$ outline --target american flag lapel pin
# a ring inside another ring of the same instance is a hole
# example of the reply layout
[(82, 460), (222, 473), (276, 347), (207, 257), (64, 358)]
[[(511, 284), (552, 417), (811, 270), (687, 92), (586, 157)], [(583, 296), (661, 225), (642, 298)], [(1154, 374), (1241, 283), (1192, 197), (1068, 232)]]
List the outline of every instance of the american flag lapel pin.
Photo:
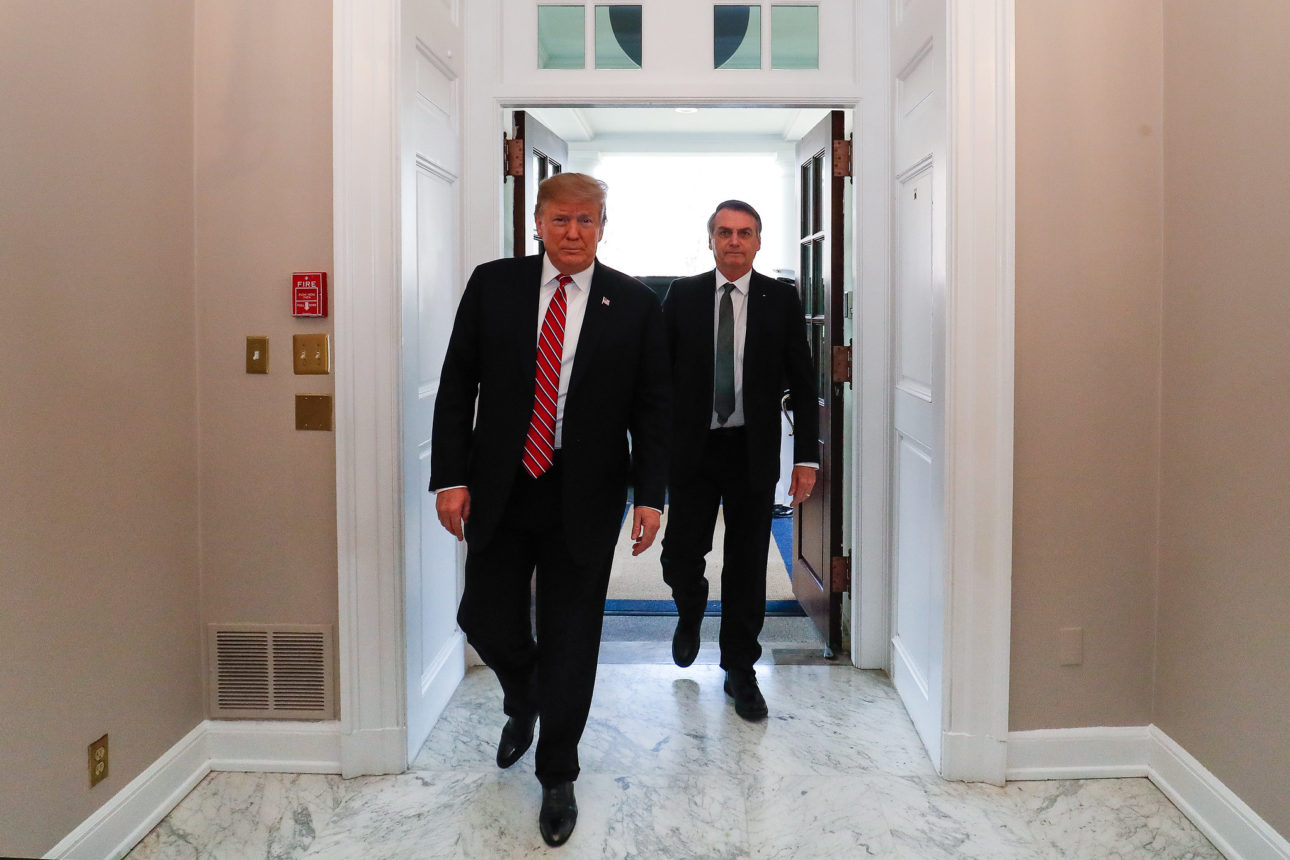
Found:
[(602, 297), (602, 305), (606, 307), (610, 307), (610, 301), (608, 297)]

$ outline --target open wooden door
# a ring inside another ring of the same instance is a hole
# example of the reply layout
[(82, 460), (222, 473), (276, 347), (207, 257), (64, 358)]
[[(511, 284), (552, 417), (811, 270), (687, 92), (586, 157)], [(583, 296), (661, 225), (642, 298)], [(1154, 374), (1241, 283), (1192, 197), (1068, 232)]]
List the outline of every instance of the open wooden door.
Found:
[[(849, 364), (843, 343), (843, 185), (849, 169), (848, 145), (844, 138), (844, 112), (835, 109), (797, 144), (799, 239), (799, 269), (798, 280), (812, 356), (817, 372), (818, 404), (792, 404), (794, 409), (818, 408), (821, 461), (814, 492), (795, 512), (793, 580), (794, 594), (823, 637), (832, 656), (846, 648), (842, 635), (842, 596), (849, 588), (849, 559), (842, 556), (842, 455), (843, 419), (842, 386), (849, 377)], [(835, 373), (834, 353), (839, 355), (839, 373)]]
[(515, 110), (513, 117), (513, 137), (506, 141), (506, 176), (514, 178), (512, 214), (512, 240), (513, 256), (520, 257), (538, 253), (541, 247), (534, 231), (533, 211), (539, 182), (562, 171), (568, 160), (568, 147), (566, 142), (524, 110)]

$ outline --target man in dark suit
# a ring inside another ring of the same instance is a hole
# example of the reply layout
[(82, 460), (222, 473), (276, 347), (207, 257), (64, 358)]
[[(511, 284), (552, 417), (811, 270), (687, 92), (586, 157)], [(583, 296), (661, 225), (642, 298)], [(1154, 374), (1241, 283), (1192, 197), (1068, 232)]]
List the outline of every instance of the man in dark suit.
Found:
[(754, 272), (751, 266), (760, 247), (761, 218), (747, 202), (729, 200), (720, 204), (708, 221), (709, 244), (717, 266), (714, 271), (673, 281), (664, 301), (674, 389), (673, 445), (669, 486), (668, 522), (662, 545), (662, 568), (679, 613), (672, 652), (677, 666), (689, 666), (698, 654), (701, 623), (708, 596), (704, 556), (710, 551), (719, 505), (724, 513), (725, 533), (721, 588), (720, 665), (727, 671), (724, 689), (733, 699), (738, 716), (755, 721), (767, 716), (767, 706), (757, 684), (754, 666), (762, 651), (757, 639), (764, 623), (767, 558), (780, 448), (780, 401), (786, 388), (795, 407), (794, 464), (789, 490), (794, 506), (810, 495), (818, 465), (818, 420), (816, 388), (801, 303), (795, 287)]
[[(564, 844), (578, 816), (572, 785), (579, 772), (577, 746), (586, 722), (592, 697), (611, 559), (623, 519), (628, 485), (635, 491), (631, 530), (636, 555), (653, 543), (664, 502), (670, 411), (670, 382), (661, 309), (655, 294), (639, 282), (596, 261), (595, 252), (605, 224), (605, 185), (583, 174), (560, 174), (540, 184), (535, 210), (536, 230), (544, 245), (543, 255), (489, 262), (474, 269), (461, 299), (445, 358), (434, 412), (430, 484), (441, 524), (467, 546), (464, 591), (457, 618), (470, 643), (499, 679), (508, 718), (498, 745), (497, 765), (508, 768), (528, 750), (540, 715), (535, 772), (544, 790), (538, 825), (548, 845)], [(536, 641), (530, 621), (530, 585), (536, 568)]]

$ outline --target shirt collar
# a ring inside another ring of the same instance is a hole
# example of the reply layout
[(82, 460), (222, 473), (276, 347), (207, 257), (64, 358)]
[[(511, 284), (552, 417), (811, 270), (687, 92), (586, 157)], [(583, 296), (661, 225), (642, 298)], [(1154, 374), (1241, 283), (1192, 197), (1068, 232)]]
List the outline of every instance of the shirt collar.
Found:
[(753, 271), (751, 268), (746, 273), (736, 280), (730, 281), (726, 280), (719, 270), (714, 269), (717, 293), (719, 294), (722, 287), (727, 283), (733, 283), (735, 287), (741, 294), (746, 296), (749, 291), (751, 278)]
[[(588, 290), (594, 273), (595, 261), (593, 260), (592, 264), (584, 270), (571, 275), (575, 287), (584, 292)], [(557, 279), (561, 273), (551, 262), (544, 252), (542, 259), (542, 271), (540, 285), (545, 285)]]

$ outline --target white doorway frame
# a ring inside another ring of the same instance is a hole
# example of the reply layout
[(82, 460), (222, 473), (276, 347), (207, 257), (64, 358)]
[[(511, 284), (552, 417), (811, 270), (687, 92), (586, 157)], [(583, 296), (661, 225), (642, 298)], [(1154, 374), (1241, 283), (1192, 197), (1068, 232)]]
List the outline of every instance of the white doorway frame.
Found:
[[(944, 744), (940, 772), (945, 778), (1002, 783), (1005, 771), (1008, 699), (1012, 499), (1014, 151), (1013, 0), (950, 0), (948, 42), (950, 157), (947, 390), (948, 546)], [(407, 765), (404, 663), (399, 371), (399, 89), (397, 60), (399, 0), (333, 0), (334, 305), (335, 309), (338, 578), (342, 773), (346, 776), (402, 772)], [(874, 456), (887, 457), (884, 435), (865, 431), (884, 400), (885, 347), (861, 338), (861, 449), (852, 477), (861, 487), (852, 510), (853, 534), (860, 537), (860, 583), (874, 564), (886, 570), (885, 538), (873, 538), (886, 521), (872, 509), (885, 510), (885, 483), (861, 479), (875, 473)], [(871, 665), (887, 631), (881, 595), (864, 586), (853, 594), (853, 662)], [(889, 202), (856, 209), (861, 221), (855, 246), (866, 261), (887, 244)], [(856, 182), (890, 182), (889, 156), (860, 137)], [(890, 122), (887, 97), (857, 102), (852, 98), (812, 99), (808, 103), (853, 106), (858, 123)], [(887, 0), (860, 0), (867, 49), (886, 26)], [(541, 104), (541, 100), (521, 95), (491, 100), (499, 130), (504, 105)], [(861, 262), (856, 279), (889, 277), (882, 262)], [(879, 71), (866, 55), (865, 71)]]

